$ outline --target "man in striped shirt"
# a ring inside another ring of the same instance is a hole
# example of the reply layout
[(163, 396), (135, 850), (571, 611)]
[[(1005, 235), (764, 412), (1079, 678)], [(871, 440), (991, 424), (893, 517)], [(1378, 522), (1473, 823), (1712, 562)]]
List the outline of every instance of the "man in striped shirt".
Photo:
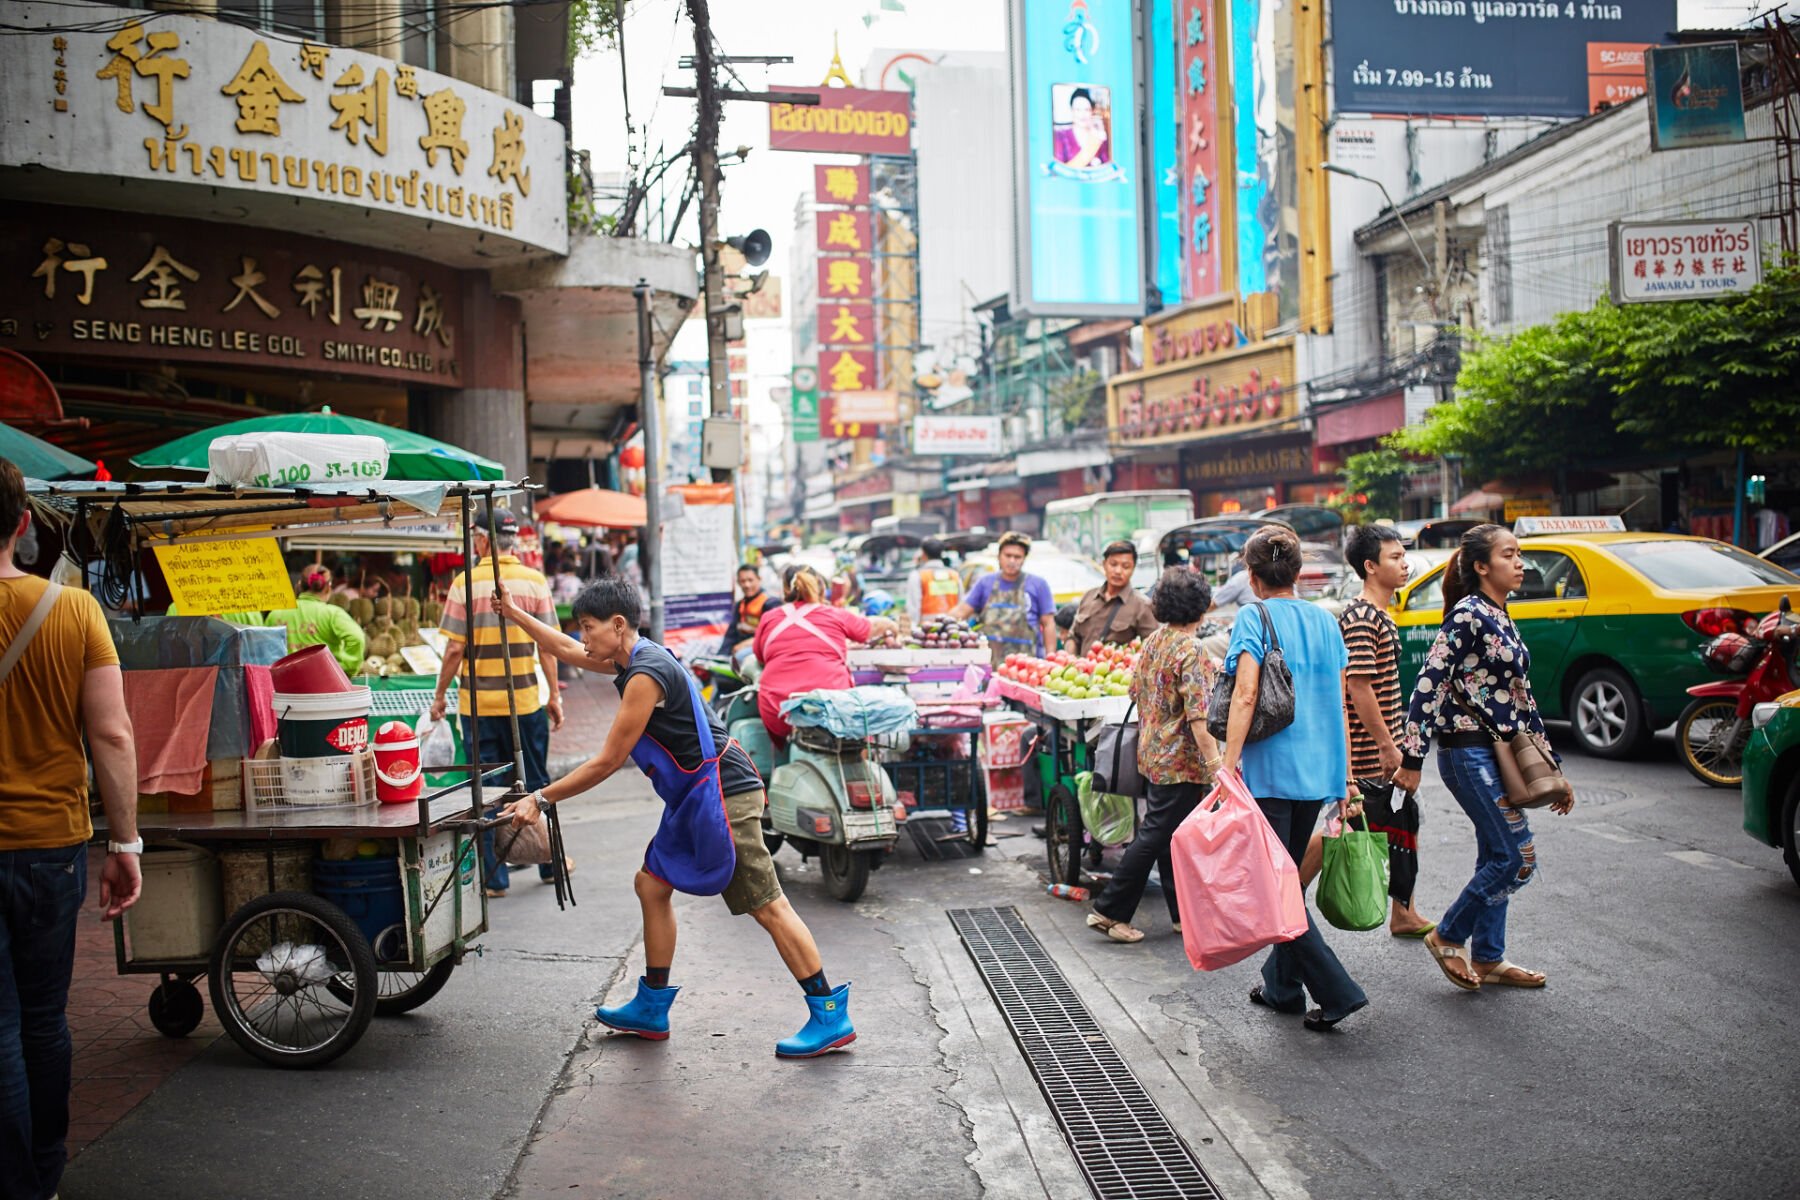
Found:
[[(478, 561), (473, 579), (475, 609), (472, 618), (467, 603), (465, 571), (455, 575), (439, 626), (448, 641), (430, 717), (435, 722), (444, 718), (448, 685), (460, 678), (459, 705), (466, 749), (479, 749), (480, 763), (510, 763), (515, 759), (506, 680), (512, 677), (527, 789), (537, 790), (549, 784), (547, 762), (549, 733), (563, 723), (560, 690), (551, 687), (547, 706), (540, 704), (537, 670), (541, 653), (531, 637), (496, 614), (489, 603), (495, 586), (492, 552), (485, 521), (480, 521), (471, 536)], [(500, 577), (517, 606), (553, 626), (557, 621), (551, 589), (543, 574), (522, 564), (514, 553), (519, 529), (511, 514), (497, 513), (495, 521)], [(488, 896), (504, 897), (510, 882), (507, 865), (495, 858), (491, 831), (481, 835)], [(476, 685), (472, 692), (462, 675), (465, 656), (473, 655)], [(554, 663), (545, 661), (545, 679), (555, 679)], [(553, 878), (550, 866), (539, 867), (541, 878)]]
[(1434, 926), (1412, 907), (1418, 865), (1416, 840), (1420, 813), (1413, 794), (1396, 795), (1391, 779), (1402, 762), (1397, 743), (1405, 716), (1398, 671), (1399, 633), (1387, 610), (1396, 591), (1406, 583), (1409, 571), (1405, 547), (1397, 530), (1390, 526), (1370, 524), (1351, 529), (1346, 542), (1345, 558), (1364, 583), (1361, 594), (1346, 607), (1338, 620), (1348, 653), (1346, 709), (1350, 734), (1351, 774), (1362, 796), (1369, 830), (1387, 834), (1390, 858), (1390, 931), (1394, 936), (1420, 937)]

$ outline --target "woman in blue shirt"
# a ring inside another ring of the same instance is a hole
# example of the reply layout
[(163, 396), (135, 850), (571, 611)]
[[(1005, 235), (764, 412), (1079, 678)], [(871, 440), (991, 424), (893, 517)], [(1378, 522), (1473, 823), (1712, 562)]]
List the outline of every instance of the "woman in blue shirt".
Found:
[[(1274, 525), (1262, 527), (1246, 543), (1243, 554), (1257, 603), (1239, 609), (1225, 661), (1236, 672), (1222, 769), (1237, 770), (1296, 864), (1300, 863), (1324, 803), (1356, 796), (1350, 783), (1345, 698), (1348, 655), (1336, 620), (1326, 610), (1297, 598), (1293, 588), (1301, 568), (1301, 545), (1293, 530)], [(1299, 939), (1275, 945), (1263, 966), (1263, 983), (1250, 991), (1251, 1002), (1286, 1013), (1305, 1013), (1306, 1028), (1322, 1032), (1367, 1005), (1367, 998), (1323, 939), (1309, 909), (1307, 931)], [(1263, 617), (1265, 613), (1293, 679), (1295, 702), (1294, 722), (1272, 736), (1248, 745), (1264, 658), (1273, 647)], [(1318, 1007), (1306, 1012), (1308, 992)], [(1346, 816), (1359, 810), (1347, 801)]]

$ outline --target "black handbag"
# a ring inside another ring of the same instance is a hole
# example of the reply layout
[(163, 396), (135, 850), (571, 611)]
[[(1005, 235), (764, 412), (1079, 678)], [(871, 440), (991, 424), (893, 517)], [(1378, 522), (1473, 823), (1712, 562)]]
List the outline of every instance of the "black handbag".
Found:
[(1093, 772), (1097, 790), (1136, 799), (1146, 795), (1145, 782), (1138, 769), (1139, 726), (1131, 720), (1136, 708), (1133, 702), (1121, 723), (1101, 726), (1092, 736)]
[[(1261, 618), (1268, 646), (1262, 662), (1253, 721), (1245, 742), (1252, 743), (1266, 739), (1291, 725), (1295, 714), (1295, 698), (1293, 680), (1277, 635), (1264, 603), (1258, 601), (1253, 606)], [(1215, 684), (1207, 716), (1208, 731), (1223, 745), (1228, 736), (1229, 714), (1236, 678), (1235, 671), (1220, 674)]]

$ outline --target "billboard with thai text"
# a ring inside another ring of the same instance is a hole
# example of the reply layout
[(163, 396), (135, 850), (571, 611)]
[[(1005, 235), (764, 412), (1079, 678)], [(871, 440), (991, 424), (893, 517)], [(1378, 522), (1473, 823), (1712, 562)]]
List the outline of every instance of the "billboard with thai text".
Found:
[(1620, 0), (1616, 3), (1591, 3), (1574, 0), (1336, 0), (1331, 13), (1335, 108), (1342, 113), (1580, 116), (1592, 111), (1590, 76), (1606, 78), (1609, 73), (1589, 71), (1589, 45), (1652, 45), (1666, 41), (1677, 26), (1676, 0)]

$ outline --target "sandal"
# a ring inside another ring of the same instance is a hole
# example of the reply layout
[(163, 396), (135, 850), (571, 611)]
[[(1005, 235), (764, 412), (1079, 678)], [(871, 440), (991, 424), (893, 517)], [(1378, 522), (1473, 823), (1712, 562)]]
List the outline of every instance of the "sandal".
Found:
[(484, 888), (484, 895), (490, 899), (498, 899), (505, 898), (508, 893), (507, 889)]
[(1546, 986), (1547, 978), (1544, 973), (1520, 967), (1508, 961), (1503, 960), (1490, 968), (1481, 978), (1481, 984), (1530, 989), (1540, 989)]
[[(1464, 947), (1450, 947), (1439, 941), (1435, 931), (1424, 935), (1422, 940), (1446, 978), (1455, 986), (1466, 991), (1478, 991), (1481, 984), (1468, 960), (1468, 950)], [(1461, 960), (1470, 973), (1466, 976), (1451, 968), (1450, 960)]]
[(1086, 923), (1089, 927), (1102, 931), (1112, 940), (1125, 944), (1134, 944), (1143, 940), (1145, 936), (1143, 932), (1125, 922), (1106, 918), (1097, 913), (1090, 912), (1087, 916)]

